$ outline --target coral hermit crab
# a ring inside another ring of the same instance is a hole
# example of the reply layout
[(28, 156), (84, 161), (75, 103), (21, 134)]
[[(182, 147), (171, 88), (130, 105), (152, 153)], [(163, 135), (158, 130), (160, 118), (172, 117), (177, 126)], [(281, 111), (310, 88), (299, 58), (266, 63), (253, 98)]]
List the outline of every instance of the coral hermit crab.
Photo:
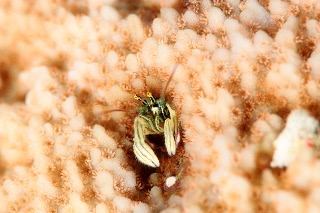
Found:
[(146, 141), (146, 136), (153, 134), (163, 134), (167, 153), (171, 156), (175, 155), (177, 146), (180, 140), (180, 136), (179, 125), (177, 116), (176, 112), (172, 108), (165, 100), (164, 95), (167, 88), (177, 68), (176, 64), (172, 73), (159, 99), (155, 99), (151, 92), (147, 92), (147, 98), (145, 99), (137, 95), (134, 96), (134, 98), (143, 104), (137, 108), (138, 114), (134, 121), (134, 127), (133, 150), (135, 155), (140, 162), (151, 167), (159, 167), (160, 165), (159, 160), (151, 148)]

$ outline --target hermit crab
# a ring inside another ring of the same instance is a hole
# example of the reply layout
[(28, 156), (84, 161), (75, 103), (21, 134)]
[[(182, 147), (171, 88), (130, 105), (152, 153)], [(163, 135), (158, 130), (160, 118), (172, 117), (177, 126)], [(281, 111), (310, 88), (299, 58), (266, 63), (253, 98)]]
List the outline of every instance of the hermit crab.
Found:
[(134, 126), (133, 151), (138, 160), (142, 163), (151, 167), (159, 167), (160, 163), (159, 160), (151, 148), (146, 141), (146, 136), (153, 134), (163, 134), (165, 147), (167, 152), (170, 156), (175, 155), (177, 146), (180, 140), (179, 125), (177, 115), (175, 111), (165, 100), (164, 95), (169, 84), (178, 66), (176, 65), (159, 99), (154, 98), (151, 92), (147, 92), (147, 98), (145, 99), (137, 95), (134, 96), (135, 99), (140, 101), (143, 105), (137, 108), (138, 114), (134, 121)]

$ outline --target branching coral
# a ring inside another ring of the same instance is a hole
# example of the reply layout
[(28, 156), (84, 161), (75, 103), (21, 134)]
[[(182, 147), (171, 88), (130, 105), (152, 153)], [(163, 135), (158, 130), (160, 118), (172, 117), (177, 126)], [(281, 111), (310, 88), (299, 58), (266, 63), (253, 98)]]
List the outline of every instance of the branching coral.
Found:
[[(241, 1), (237, 0), (135, 1), (35, 1), (31, 4), (21, 0), (0, 2), (0, 30), (2, 37), (0, 44), (0, 212), (247, 212), (319, 212), (319, 154), (316, 149), (304, 148), (294, 154), (288, 163), (277, 163), (278, 145), (292, 144), (290, 136), (280, 140), (291, 120), (290, 112), (303, 107), (316, 124), (320, 118), (319, 108), (320, 14), (320, 3), (315, 0), (301, 1), (297, 0)], [(150, 144), (159, 158), (160, 168), (153, 169), (139, 163), (134, 156), (132, 149), (134, 110), (138, 105), (133, 98), (134, 94), (144, 94), (148, 91), (159, 97), (176, 63), (178, 68), (166, 92), (166, 99), (177, 112), (181, 124), (182, 140), (175, 155), (170, 157), (166, 154), (161, 135), (150, 138)], [(270, 167), (271, 160), (273, 166), (286, 166), (286, 170)]]

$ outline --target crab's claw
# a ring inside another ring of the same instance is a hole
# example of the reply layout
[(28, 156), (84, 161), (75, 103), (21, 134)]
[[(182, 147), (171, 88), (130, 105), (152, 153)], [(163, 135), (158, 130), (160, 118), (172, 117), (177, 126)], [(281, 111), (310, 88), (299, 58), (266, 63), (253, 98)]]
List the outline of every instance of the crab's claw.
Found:
[(135, 118), (134, 125), (134, 135), (133, 142), (134, 140), (133, 149), (134, 153), (138, 160), (142, 163), (151, 167), (159, 167), (160, 163), (157, 157), (151, 148), (145, 141), (145, 137), (148, 133), (149, 132), (148, 127), (148, 122), (143, 118), (138, 116)]
[(166, 148), (168, 153), (170, 156), (175, 155), (177, 146), (180, 140), (179, 126), (178, 121), (176, 114), (176, 112), (172, 109), (168, 103), (166, 105), (168, 109), (170, 114), (170, 118), (167, 118), (164, 123), (164, 128), (165, 146)]

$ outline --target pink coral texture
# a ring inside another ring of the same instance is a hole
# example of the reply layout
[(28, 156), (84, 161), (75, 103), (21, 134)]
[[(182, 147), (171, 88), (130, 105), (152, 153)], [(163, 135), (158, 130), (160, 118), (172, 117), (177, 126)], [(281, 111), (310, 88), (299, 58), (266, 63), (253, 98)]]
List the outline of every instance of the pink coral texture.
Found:
[[(31, 0), (1, 0), (0, 5), (0, 208), (0, 213), (16, 212), (133, 213), (161, 212), (166, 213), (205, 213), (306, 212), (313, 213), (320, 212), (320, 43), (320, 0), (147, 0)], [(134, 98), (135, 93), (145, 98), (148, 91), (158, 99), (164, 91), (165, 99), (177, 114), (180, 126), (181, 140), (173, 156), (168, 155), (165, 148), (163, 134), (147, 136), (146, 140), (159, 159), (160, 167), (152, 168), (139, 162), (133, 153), (134, 119), (138, 114), (135, 109), (142, 104)], [(177, 68), (165, 91), (166, 84), (175, 67)]]

